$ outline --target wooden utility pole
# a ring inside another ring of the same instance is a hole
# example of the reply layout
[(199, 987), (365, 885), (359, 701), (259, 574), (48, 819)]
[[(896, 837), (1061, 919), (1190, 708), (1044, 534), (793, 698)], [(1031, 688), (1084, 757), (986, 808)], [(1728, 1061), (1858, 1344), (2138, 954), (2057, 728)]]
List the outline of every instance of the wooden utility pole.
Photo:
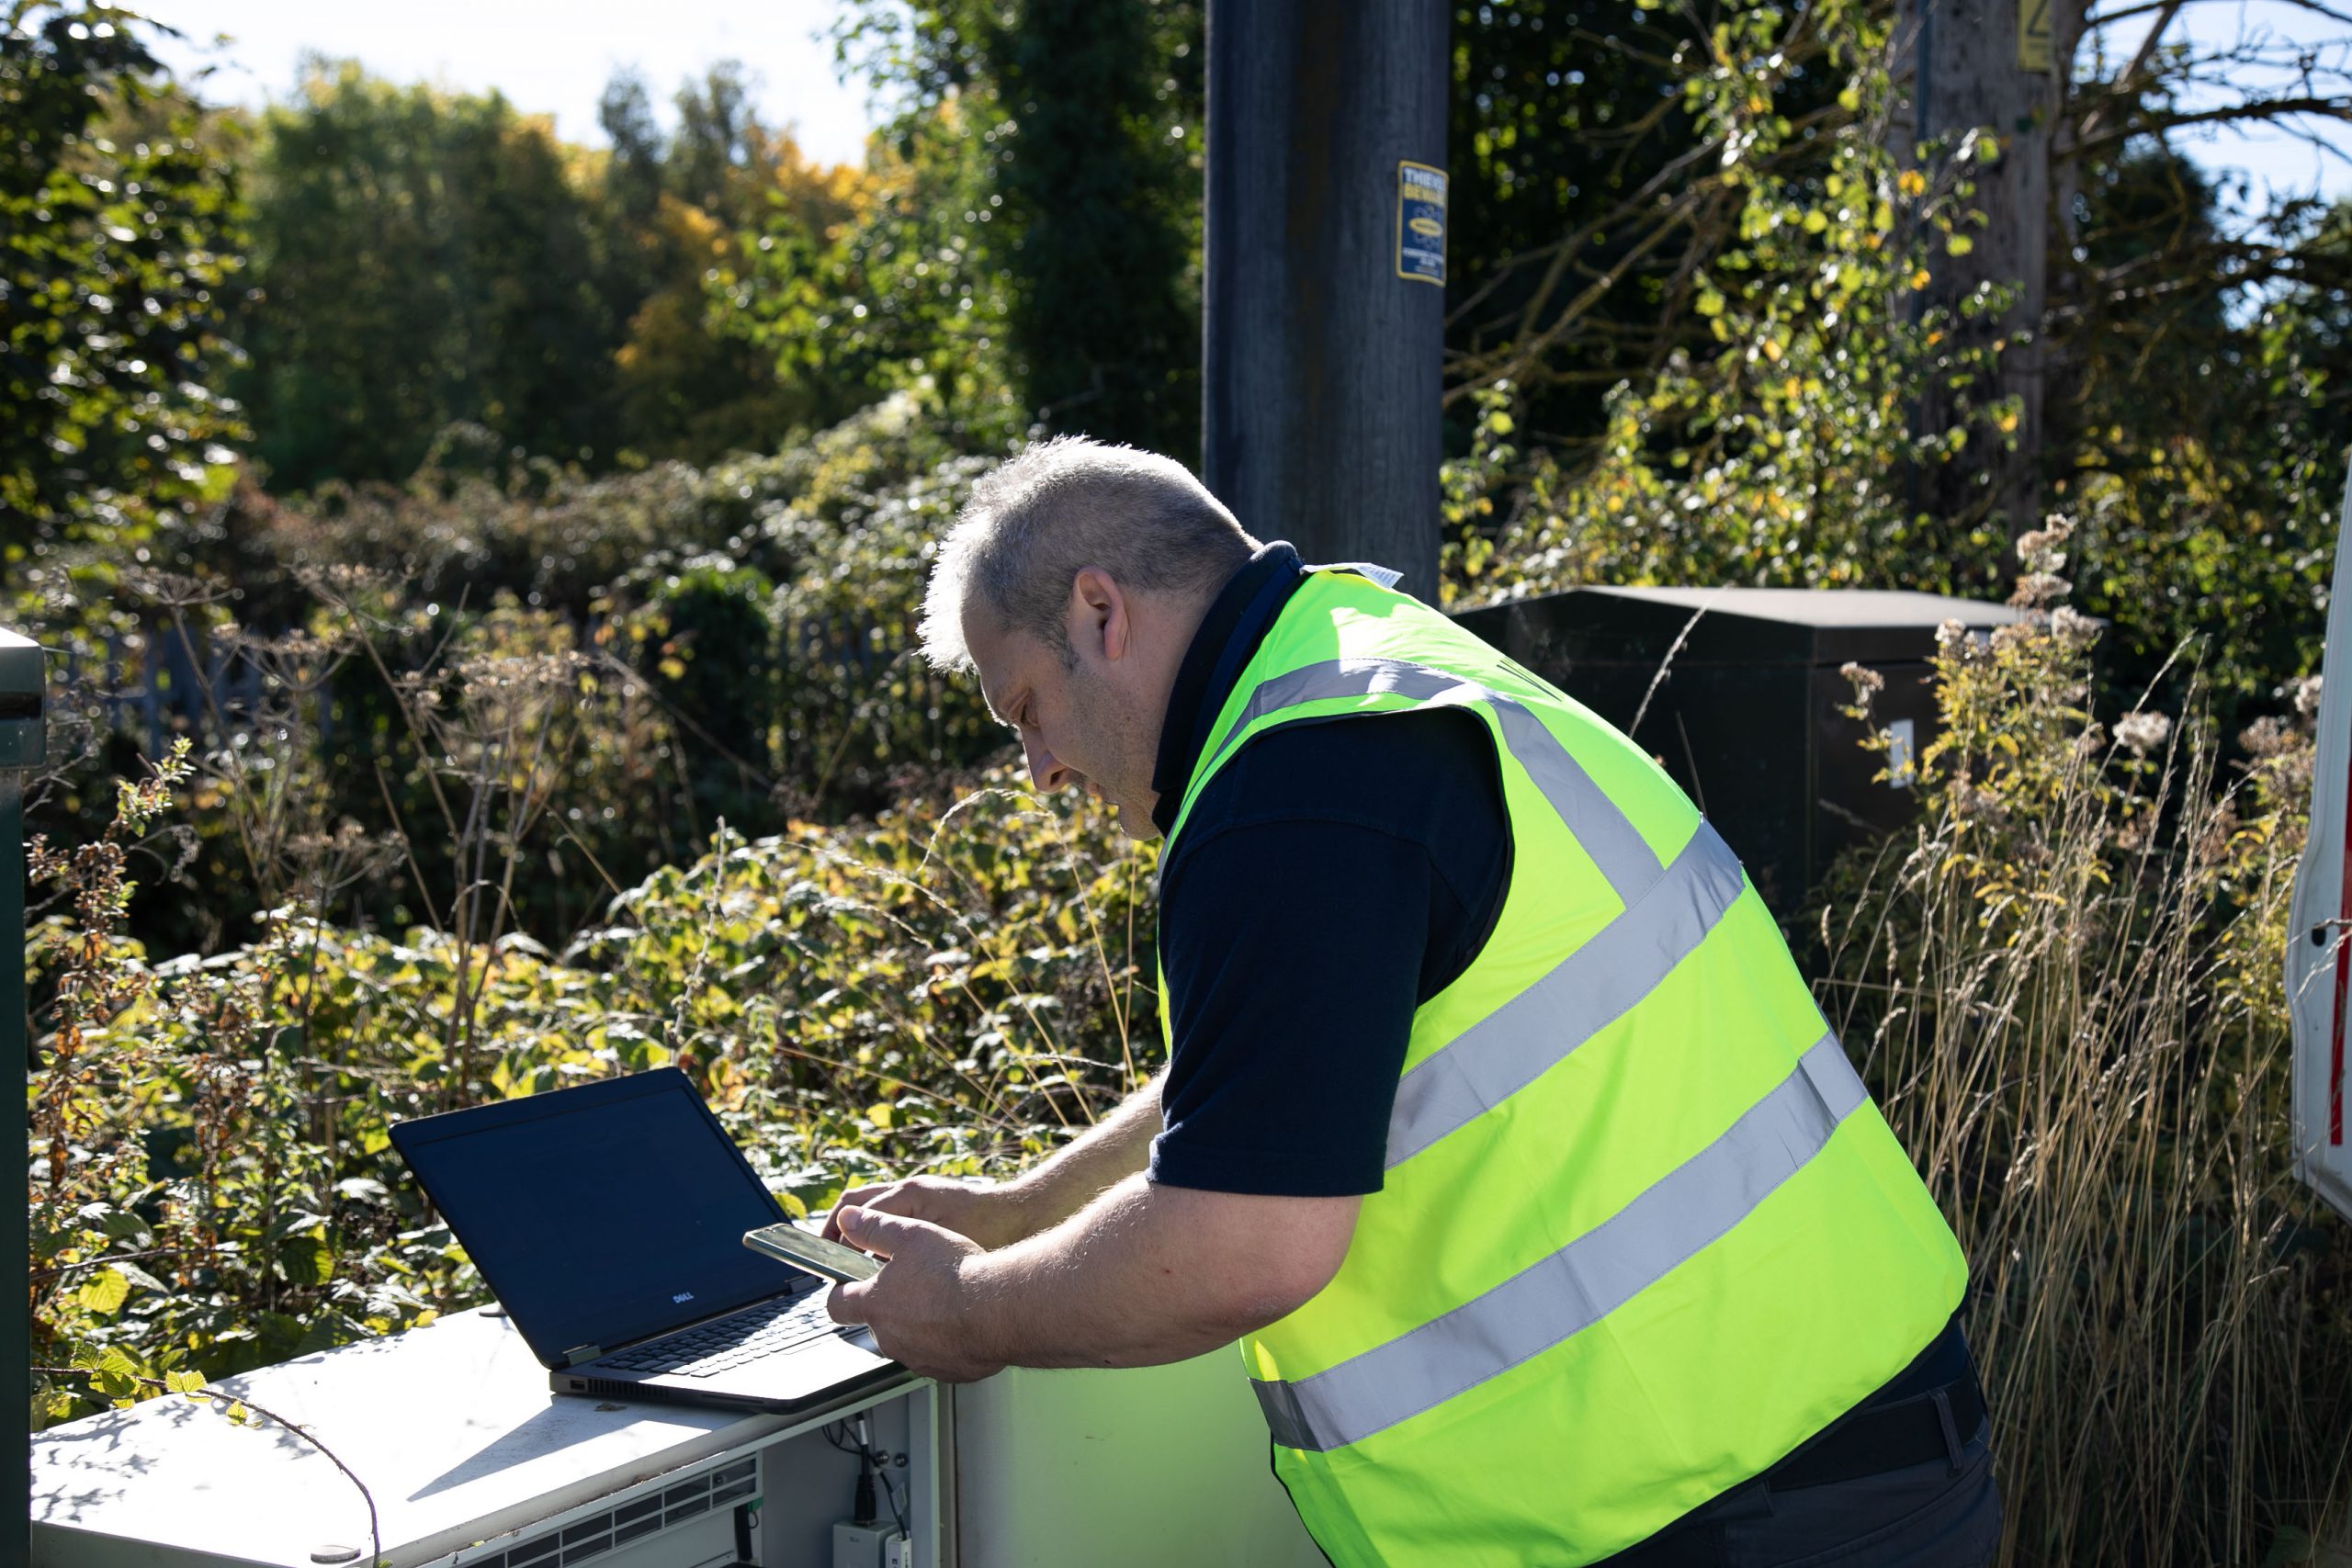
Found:
[(1372, 560), (1404, 572), (1404, 589), (1434, 603), (1439, 537), (1441, 362), (1445, 290), (1445, 147), (1449, 6), (1442, 0), (1210, 0), (1208, 10), (1207, 157), (1204, 342), (1204, 479), (1254, 535), (1292, 539), (1309, 561)]
[(1965, 455), (1929, 472), (1919, 502), (1924, 510), (1945, 519), (1983, 513), (2004, 520), (2010, 537), (2039, 525), (2045, 352), (2040, 337), (2046, 312), (2053, 142), (2084, 15), (2082, 0), (1899, 0), (1899, 39), (1910, 41), (1910, 116), (1895, 129), (1906, 162), (1914, 145), (1943, 139), (1948, 145), (1926, 171), (1933, 178), (1972, 130), (1996, 139), (1999, 156), (1990, 164), (1971, 163), (1958, 171), (1976, 186), (1969, 205), (1984, 214), (1984, 226), (1959, 228), (1971, 243), (1965, 254), (1931, 256), (1928, 302), (1954, 310), (1984, 282), (2018, 288), (2018, 298), (2007, 312), (1958, 326), (1952, 347), (1999, 347), (1999, 368), (1991, 379), (1955, 389), (1945, 377), (1931, 377), (1918, 415), (1922, 431), (1942, 431), (1959, 421), (1959, 403), (2015, 397), (2018, 407), (2013, 448), (2003, 448), (1999, 433), (1980, 423), (1972, 429)]

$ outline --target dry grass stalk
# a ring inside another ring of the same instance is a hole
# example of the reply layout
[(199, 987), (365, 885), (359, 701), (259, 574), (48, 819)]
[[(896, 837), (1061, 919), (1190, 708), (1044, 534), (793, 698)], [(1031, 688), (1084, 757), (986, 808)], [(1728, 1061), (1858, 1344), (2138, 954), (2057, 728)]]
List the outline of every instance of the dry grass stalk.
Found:
[(1967, 1325), (1984, 1370), (2012, 1520), (2007, 1564), (2295, 1562), (2341, 1511), (2352, 1413), (2352, 1337), (2345, 1334), (2343, 1227), (2290, 1178), (2288, 1019), (2277, 975), (2308, 780), (2309, 736), (2275, 721), (2246, 737), (2256, 760), (2238, 782), (2222, 781), (2209, 724), (2135, 711), (2106, 736), (2085, 711), (2090, 632), (2061, 607), (2064, 528), (2021, 541), (2028, 622), (1983, 645), (1951, 637), (1939, 662), (1946, 730), (1920, 759), (1921, 822), (1848, 878), (1823, 918), (1832, 1014), (1958, 1230), (1973, 1263)]

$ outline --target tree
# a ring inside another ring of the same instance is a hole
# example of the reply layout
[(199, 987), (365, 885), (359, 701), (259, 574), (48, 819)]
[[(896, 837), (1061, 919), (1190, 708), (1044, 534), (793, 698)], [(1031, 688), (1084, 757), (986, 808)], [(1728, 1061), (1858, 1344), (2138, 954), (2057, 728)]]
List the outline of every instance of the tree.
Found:
[(673, 100), (680, 122), (663, 161), (663, 186), (671, 194), (722, 220), (744, 218), (744, 196), (763, 190), (777, 162), (778, 138), (759, 121), (755, 105), (759, 80), (738, 61), (723, 61), (710, 67), (700, 83), (684, 83)]
[(266, 112), (254, 171), (254, 289), (238, 314), (252, 363), (232, 383), (253, 412), (258, 455), (277, 489), (307, 489), (328, 479), (406, 479), (447, 425), (470, 422), (532, 453), (587, 462), (610, 454), (616, 434), (609, 371), (620, 332), (595, 284), (595, 215), (546, 121), (519, 118), (503, 99), (392, 86), (366, 77), (355, 63), (311, 62), (296, 104)]
[(107, 536), (126, 550), (153, 522), (222, 491), (231, 473), (226, 442), (240, 434), (235, 405), (217, 394), (220, 373), (234, 353), (223, 331), (223, 308), (243, 243), (236, 177), (199, 138), (196, 113), (139, 37), (144, 20), (108, 6), (13, 0), (0, 39), (0, 566), (12, 577), (29, 555), (78, 537)]
[(664, 144), (645, 81), (632, 69), (616, 73), (600, 95), (598, 122), (610, 145), (602, 179), (605, 281), (608, 304), (616, 319), (627, 320), (651, 291), (662, 270), (656, 223), (662, 192)]
[(1950, 236), (1922, 294), (1923, 305), (1951, 316), (1952, 364), (1968, 349), (1988, 351), (1983, 373), (1952, 368), (1928, 380), (1917, 418), (1922, 432), (1963, 427), (1971, 434), (1966, 460), (1936, 465), (1924, 472), (1922, 505), (1943, 518), (1966, 518), (1984, 513), (2012, 539), (2040, 523), (2045, 354), (2043, 337), (2051, 240), (2052, 157), (2086, 12), (2082, 0), (1899, 0), (1897, 38), (1913, 51), (1907, 115), (1898, 116), (1894, 129), (1932, 169), (1962, 160), (1977, 220)]
[[(1004, 349), (1016, 400), (1052, 427), (1192, 455), (1197, 444), (1202, 10), (1194, 0), (1029, 0), (1011, 6), (956, 0), (905, 8), (863, 0), (852, 8), (841, 46), (878, 81), (904, 92), (909, 107), (885, 135), (908, 168), (925, 167), (935, 188), (970, 193), (970, 202), (944, 215), (962, 231), (958, 270), (1001, 272), (1005, 285)], [(928, 265), (908, 279), (920, 293), (930, 279)]]
[(838, 220), (814, 227), (780, 204), (741, 243), (709, 285), (710, 310), (725, 331), (766, 356), (779, 380), (802, 390), (820, 422), (838, 419), (897, 389), (913, 392), (939, 411), (951, 429), (974, 446), (1001, 446), (1032, 423), (1008, 356), (1010, 280), (997, 265), (993, 229), (1003, 198), (990, 190), (986, 164), (971, 150), (989, 141), (958, 95), (922, 113), (938, 125), (899, 126), (898, 134), (879, 139)]
[[(1521, 415), (1535, 438), (1577, 446), (1600, 433), (1604, 392), (1622, 378), (1652, 370), (1668, 346), (1699, 342), (1684, 290), (1690, 201), (1712, 196), (1690, 174), (1699, 130), (1681, 88), (1691, 30), (1681, 13), (1590, 0), (1506, 0), (1453, 6), (1448, 246), (1456, 284), (1448, 293), (1447, 357), (1458, 408), (1468, 390), (1508, 377), (1518, 389)], [(1661, 189), (1679, 209), (1656, 213)]]
[(641, 82), (617, 75), (605, 95), (605, 125), (615, 144), (604, 177), (615, 243), (628, 249), (637, 265), (614, 303), (628, 325), (615, 361), (622, 441), (631, 453), (703, 462), (739, 450), (773, 450), (792, 433), (853, 412), (803, 378), (781, 372), (776, 358), (715, 318), (707, 279), (738, 272), (744, 246), (823, 237), (848, 217), (855, 202), (856, 171), (812, 166), (789, 134), (766, 128), (755, 113), (755, 81), (738, 62), (722, 62), (676, 93), (677, 130), (662, 141)]

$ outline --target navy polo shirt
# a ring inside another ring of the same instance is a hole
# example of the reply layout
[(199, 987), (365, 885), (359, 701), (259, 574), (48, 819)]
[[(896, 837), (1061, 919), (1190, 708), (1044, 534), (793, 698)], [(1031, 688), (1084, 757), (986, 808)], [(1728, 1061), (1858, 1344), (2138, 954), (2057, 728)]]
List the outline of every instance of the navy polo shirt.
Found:
[[(1170, 998), (1170, 1063), (1148, 1175), (1157, 1182), (1196, 1189), (1287, 1196), (1363, 1195), (1382, 1188), (1387, 1126), (1414, 1011), (1464, 971), (1490, 932), (1509, 882), (1511, 848), (1494, 746), (1476, 716), (1450, 708), (1283, 727), (1246, 743), (1204, 788), (1160, 874), (1159, 945)], [(1178, 671), (1156, 760), (1157, 826), (1168, 832), (1209, 730), (1240, 673), (1305, 574), (1291, 546), (1264, 546), (1215, 599)]]

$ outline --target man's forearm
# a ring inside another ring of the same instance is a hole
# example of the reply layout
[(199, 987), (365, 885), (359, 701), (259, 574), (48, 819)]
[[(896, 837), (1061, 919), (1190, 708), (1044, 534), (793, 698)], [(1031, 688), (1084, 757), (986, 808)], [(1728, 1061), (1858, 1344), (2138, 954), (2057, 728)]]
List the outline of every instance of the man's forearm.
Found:
[(1056, 1226), (1083, 1208), (1099, 1193), (1147, 1168), (1151, 1140), (1159, 1130), (1160, 1078), (1157, 1077), (1115, 1107), (1093, 1127), (1026, 1174), (998, 1183), (971, 1186), (952, 1179), (919, 1176), (845, 1190), (827, 1223), (826, 1236), (839, 1237), (838, 1212), (861, 1207), (918, 1219), (969, 1238), (984, 1248), (1002, 1247)]
[(994, 1361), (1041, 1367), (1151, 1366), (1207, 1353), (1287, 1314), (1322, 1287), (1344, 1255), (1359, 1200), (1277, 1198), (1206, 1192), (1155, 1185), (1135, 1174), (1102, 1192), (1069, 1220), (1027, 1240), (967, 1261), (964, 1274), (968, 1313), (962, 1326), (973, 1348)]
[(1164, 1072), (1136, 1090), (1086, 1133), (1028, 1172), (1006, 1183), (1003, 1189), (1020, 1202), (1027, 1235), (1046, 1231), (1075, 1214), (1107, 1189), (1147, 1168), (1151, 1141), (1160, 1129), (1160, 1095)]

